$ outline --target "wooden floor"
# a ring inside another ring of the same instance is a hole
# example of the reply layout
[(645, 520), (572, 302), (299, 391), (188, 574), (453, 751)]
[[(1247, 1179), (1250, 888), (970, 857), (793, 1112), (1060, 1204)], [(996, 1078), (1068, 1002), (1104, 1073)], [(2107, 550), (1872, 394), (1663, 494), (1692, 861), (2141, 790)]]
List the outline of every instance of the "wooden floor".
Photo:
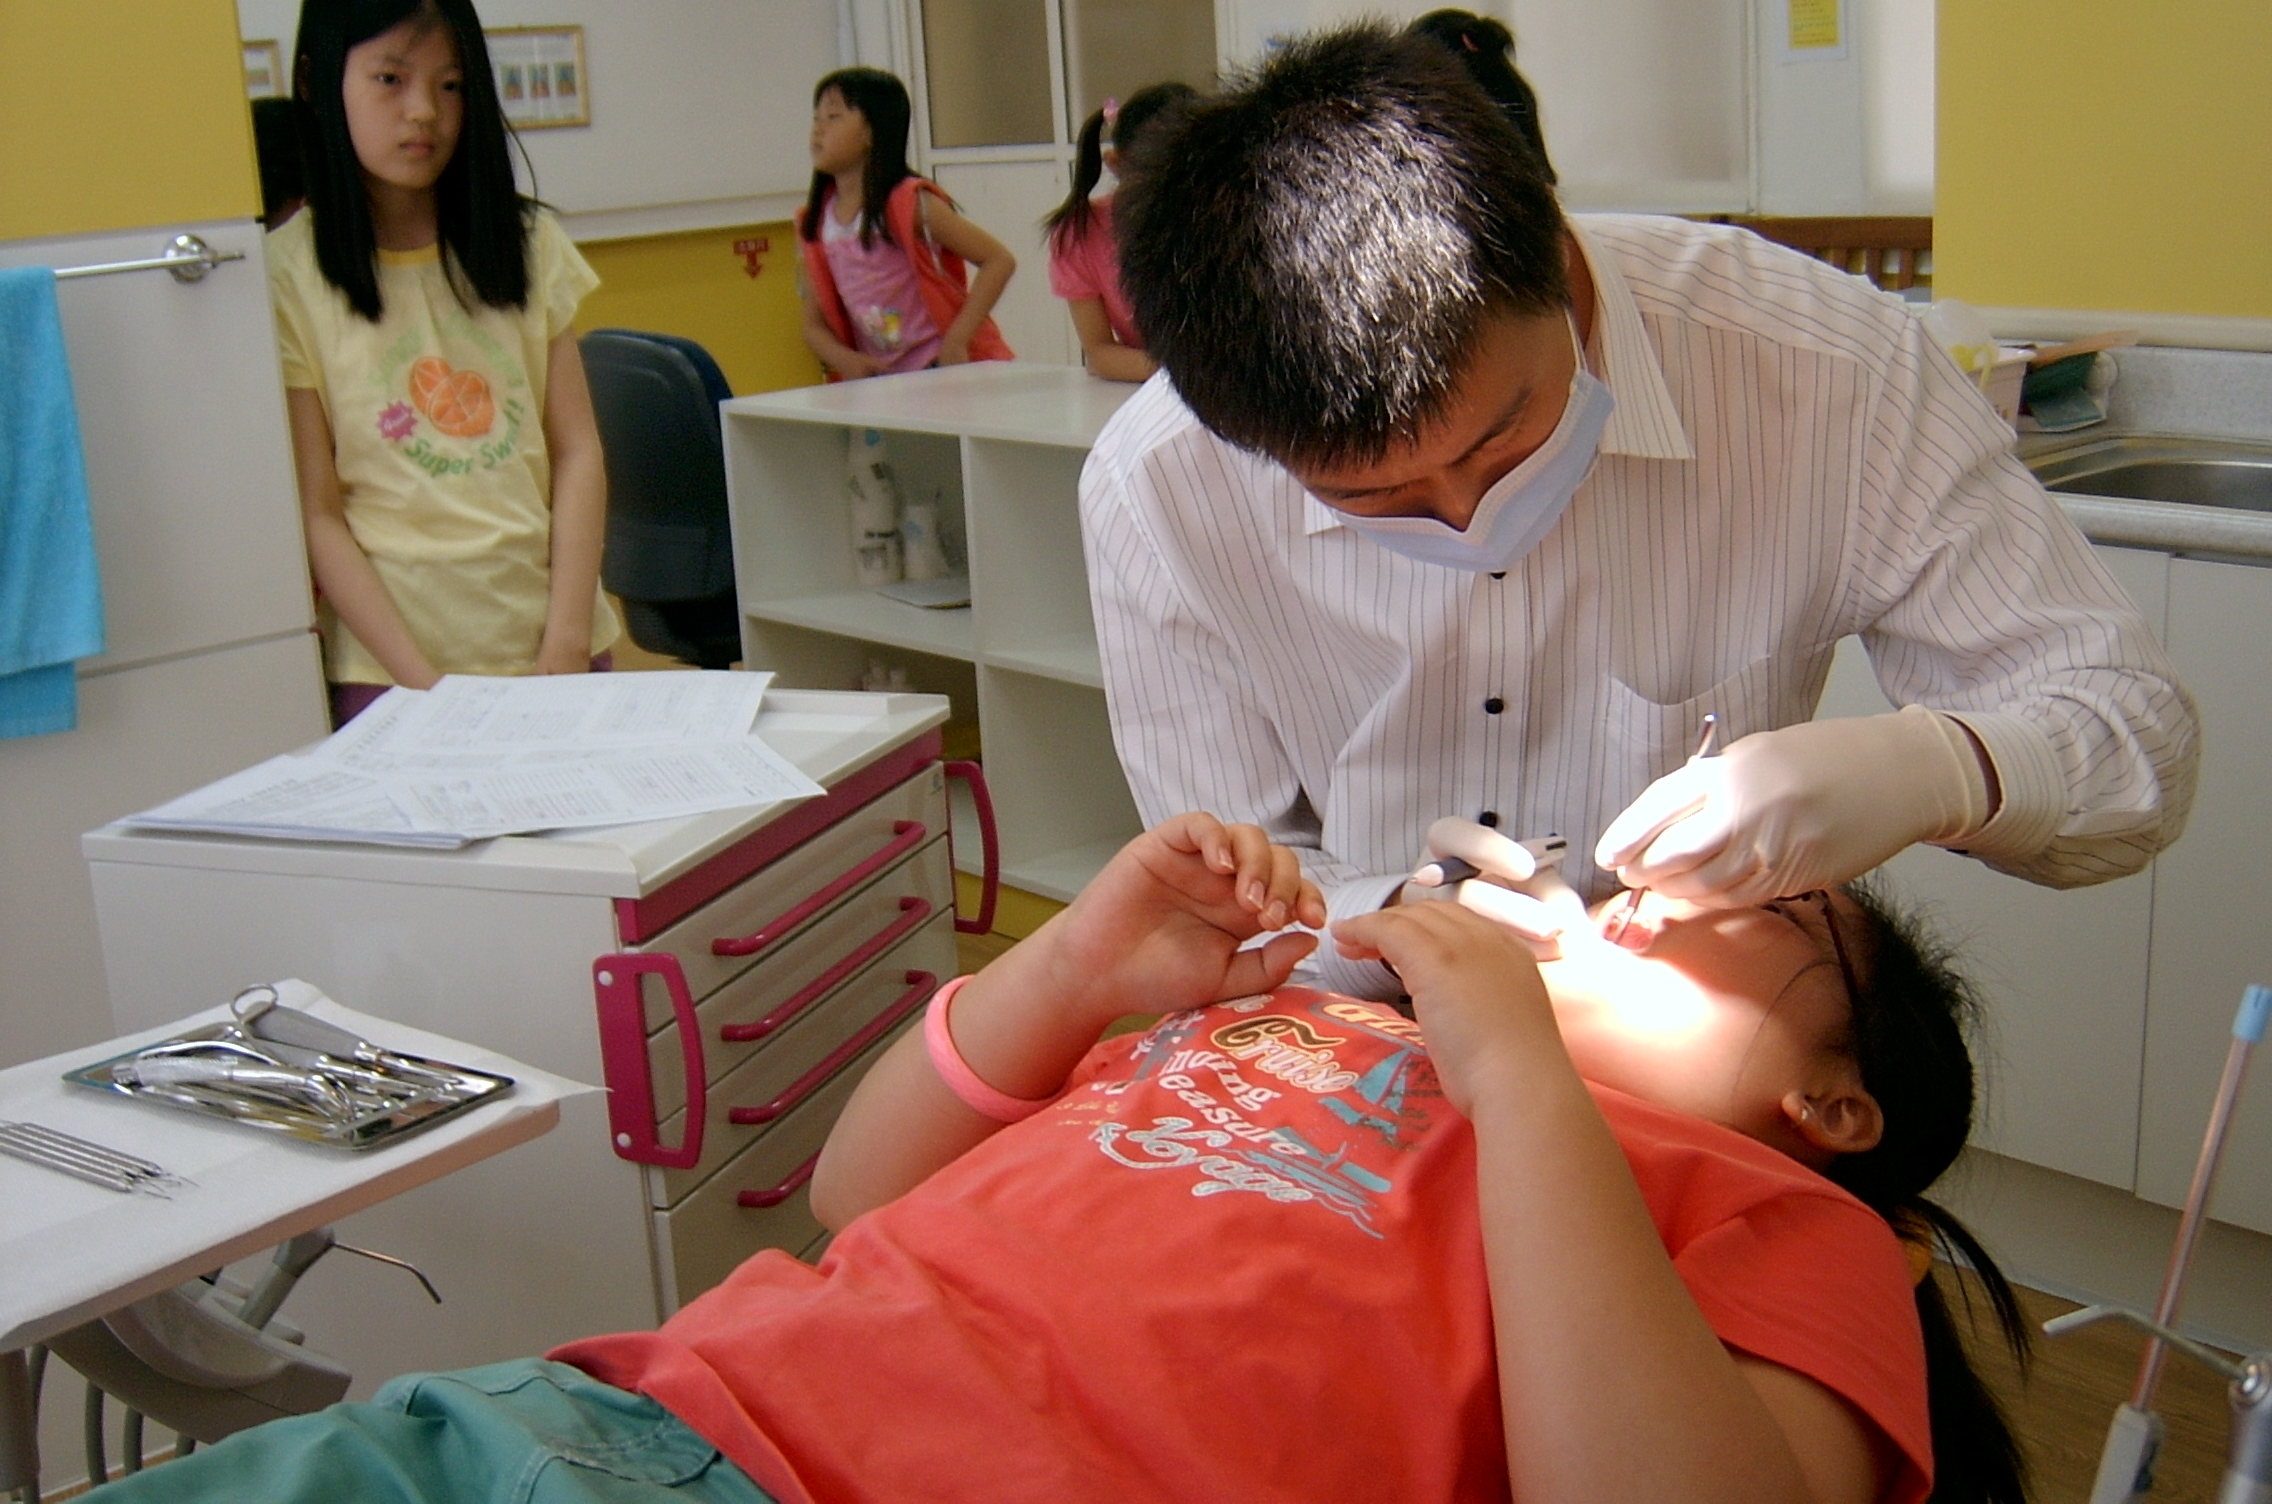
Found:
[[(2032, 1372), (2023, 1384), (2000, 1352), (1984, 1356), (1982, 1367), (2005, 1402), (2028, 1451), (2034, 1479), (2030, 1497), (2039, 1504), (2083, 1504), (2088, 1499), (2108, 1421), (2134, 1379), (2145, 1337), (2126, 1327), (2104, 1324), (2058, 1339), (2038, 1339)], [(2222, 1473), (2229, 1417), (2224, 1382), (2192, 1361), (2172, 1355), (2153, 1405), (2166, 1422), (2167, 1434), (2151, 1499), (2160, 1504), (2213, 1504)], [(2071, 1302), (2023, 1289), (2021, 1299), (2036, 1324), (2075, 1308)]]

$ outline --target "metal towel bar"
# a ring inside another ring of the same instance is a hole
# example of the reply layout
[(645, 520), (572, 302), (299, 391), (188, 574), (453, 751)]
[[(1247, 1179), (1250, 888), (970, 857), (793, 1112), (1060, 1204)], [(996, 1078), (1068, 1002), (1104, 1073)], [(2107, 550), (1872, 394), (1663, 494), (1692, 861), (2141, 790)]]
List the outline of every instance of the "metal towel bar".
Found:
[(153, 258), (59, 269), (53, 274), (59, 280), (159, 269), (168, 270), (178, 282), (191, 283), (201, 280), (208, 272), (224, 263), (246, 259), (242, 251), (217, 251), (195, 234), (182, 234), (173, 238), (160, 256)]

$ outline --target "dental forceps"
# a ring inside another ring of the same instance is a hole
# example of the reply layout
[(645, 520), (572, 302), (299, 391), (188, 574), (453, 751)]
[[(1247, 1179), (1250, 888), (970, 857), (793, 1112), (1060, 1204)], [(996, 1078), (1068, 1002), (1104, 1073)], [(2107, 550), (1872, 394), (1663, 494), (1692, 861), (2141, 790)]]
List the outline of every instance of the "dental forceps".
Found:
[[(1611, 944), (1620, 944), (1636, 915), (1641, 902), (1649, 890), (1645, 885), (1630, 890), (1623, 906), (1605, 928), (1604, 936)], [(1686, 766), (1714, 755), (1718, 722), (1717, 713), (1706, 713), (1696, 747)]]
[(263, 983), (243, 989), (230, 1004), (238, 1038), (287, 1064), (318, 1071), (387, 1096), (453, 1095), (464, 1086), (463, 1079), (426, 1069), (398, 1054), (376, 1047), (353, 1033), (297, 1009), (283, 1006), (274, 985)]

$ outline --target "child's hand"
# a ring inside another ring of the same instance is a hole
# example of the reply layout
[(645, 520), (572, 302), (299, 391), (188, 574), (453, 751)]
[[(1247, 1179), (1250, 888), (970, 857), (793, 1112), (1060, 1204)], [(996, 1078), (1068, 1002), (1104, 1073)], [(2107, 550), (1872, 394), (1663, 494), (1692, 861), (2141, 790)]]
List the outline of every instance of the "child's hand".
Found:
[(886, 363), (880, 359), (857, 350), (847, 350), (829, 363), (837, 374), (848, 380), (862, 379), (882, 374), (887, 370)]
[(1334, 923), (1332, 934), (1339, 952), (1352, 960), (1384, 960), (1397, 974), (1412, 997), (1432, 1061), (1449, 1100), (1464, 1115), (1473, 1116), (1477, 1101), (1489, 1092), (1515, 1090), (1541, 1060), (1570, 1069), (1536, 961), (1522, 935), (1455, 903), (1419, 903), (1384, 909)]
[(970, 363), (970, 335), (957, 336), (951, 333), (943, 337), (935, 363), (943, 367)]
[(1309, 934), (1281, 934), (1257, 950), (1240, 950), (1242, 943), (1259, 934), (1298, 923), (1319, 929), (1327, 919), (1320, 890), (1302, 875), (1294, 854), (1251, 825), (1226, 826), (1208, 814), (1192, 813), (1173, 818), (1127, 845), (1046, 931), (1058, 993), (1096, 1011), (1101, 1024), (1129, 1013), (1172, 1012), (1275, 988), (1317, 943)]

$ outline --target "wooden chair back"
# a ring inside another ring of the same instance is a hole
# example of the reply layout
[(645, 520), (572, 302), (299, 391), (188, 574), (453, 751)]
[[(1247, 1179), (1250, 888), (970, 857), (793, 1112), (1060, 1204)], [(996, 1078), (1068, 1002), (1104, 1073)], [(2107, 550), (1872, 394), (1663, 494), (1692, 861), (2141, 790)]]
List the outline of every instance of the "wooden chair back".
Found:
[(1772, 241), (1802, 251), (1852, 274), (1862, 276), (1884, 291), (1899, 292), (1930, 279), (1921, 262), (1932, 246), (1932, 219), (1928, 216), (1790, 217), (1769, 216), (1718, 216), (1716, 221), (1744, 227)]

